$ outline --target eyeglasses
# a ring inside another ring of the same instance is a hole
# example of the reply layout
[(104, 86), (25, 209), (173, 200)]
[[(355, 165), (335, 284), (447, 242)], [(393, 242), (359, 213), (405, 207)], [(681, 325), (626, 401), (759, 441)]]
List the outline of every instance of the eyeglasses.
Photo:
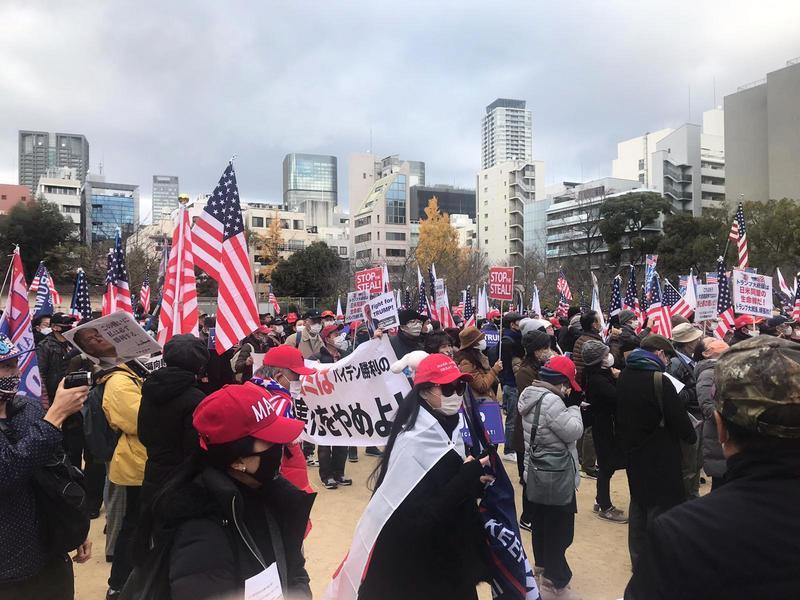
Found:
[(463, 395), (467, 386), (463, 380), (458, 380), (452, 383), (444, 384), (440, 385), (441, 390), (443, 396), (450, 396), (454, 394)]

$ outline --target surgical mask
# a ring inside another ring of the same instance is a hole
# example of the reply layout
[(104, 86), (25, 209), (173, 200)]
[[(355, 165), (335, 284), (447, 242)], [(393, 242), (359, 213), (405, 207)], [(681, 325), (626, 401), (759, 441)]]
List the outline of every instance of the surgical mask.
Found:
[(299, 333), (303, 331), (304, 330), (304, 326), (302, 325), (300, 325), (296, 327), (296, 331)]
[(432, 330), (433, 332), (433, 325), (430, 323), (426, 323), (423, 327), (423, 329), (426, 334), (431, 332)]
[(441, 404), (439, 408), (435, 409), (438, 412), (446, 416), (451, 416), (457, 414), (462, 405), (462, 397), (458, 394), (454, 394), (447, 396), (441, 396)]
[(276, 325), (278, 326), (274, 326), (273, 329), (277, 334), (282, 334), (284, 331), (284, 329), (282, 325)]
[(487, 343), (485, 339), (483, 339), (477, 343), (474, 347), (479, 351), (484, 351), (487, 347)]
[(12, 376), (0, 377), (0, 402), (5, 402), (15, 397), (19, 387), (21, 379), (19, 375), (14, 375)]
[(346, 335), (342, 334), (334, 339), (334, 345), (337, 349), (342, 350), (346, 350), (348, 347), (348, 343), (346, 337)]
[(315, 336), (319, 334), (322, 329), (322, 324), (320, 323), (316, 323), (308, 326), (308, 330), (311, 335)]
[(39, 331), (41, 334), (45, 336), (50, 334), (52, 332), (52, 328), (40, 328)]
[(335, 323), (335, 321), (331, 319), (328, 319), (322, 322), (324, 326), (334, 325)]
[(295, 398), (300, 396), (302, 391), (302, 387), (301, 383), (298, 379), (297, 381), (291, 381), (289, 384), (289, 390), (292, 397)]
[(613, 355), (609, 353), (605, 358), (603, 361), (603, 365), (607, 368), (611, 368), (614, 364), (614, 357)]
[(263, 484), (267, 483), (273, 480), (279, 475), (283, 454), (283, 445), (276, 444), (266, 450), (255, 454), (252, 456), (260, 456), (260, 461), (257, 470), (250, 475)]
[(417, 337), (421, 334), (422, 330), (422, 323), (414, 323), (412, 324), (407, 324), (403, 326), (403, 330), (409, 335), (413, 337)]

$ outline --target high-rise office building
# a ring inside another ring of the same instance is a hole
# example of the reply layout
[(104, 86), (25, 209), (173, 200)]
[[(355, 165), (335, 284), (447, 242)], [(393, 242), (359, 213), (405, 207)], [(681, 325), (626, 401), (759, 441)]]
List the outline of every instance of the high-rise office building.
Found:
[(179, 183), (179, 178), (176, 176), (153, 175), (152, 182), (152, 222), (157, 222), (164, 219), (169, 219), (170, 214), (178, 207)]
[(81, 240), (87, 245), (113, 239), (117, 228), (121, 230), (124, 239), (134, 232), (139, 222), (139, 186), (108, 182), (101, 176), (94, 176), (90, 175), (84, 183), (81, 190)]
[(75, 169), (78, 180), (84, 182), (89, 166), (89, 144), (84, 135), (19, 130), (19, 161), (18, 172), (19, 184), (28, 186), (31, 192), (35, 192), (40, 178), (46, 173), (49, 168), (68, 167)]
[(726, 196), (729, 204), (736, 203), (741, 195), (745, 200), (763, 201), (786, 198), (800, 200), (800, 169), (797, 164), (800, 153), (800, 58), (786, 62), (786, 67), (767, 74), (766, 79), (740, 87), (738, 91), (724, 98), (725, 155), (726, 161)]
[(670, 127), (649, 133), (617, 143), (617, 157), (612, 162), (612, 177), (619, 179), (637, 180), (646, 187), (653, 187), (653, 179), (651, 158), (658, 142), (674, 131)]
[(81, 219), (81, 191), (82, 184), (77, 178), (76, 169), (67, 167), (49, 168), (46, 173), (39, 178), (36, 194), (36, 198), (55, 204), (64, 217), (68, 218), (74, 223), (80, 225)]
[(336, 156), (293, 153), (286, 155), (283, 161), (283, 193), (284, 205), (288, 210), (305, 213), (306, 226), (330, 227), (333, 220), (333, 211), (338, 202), (338, 187), (337, 160)]
[(482, 121), (482, 169), (488, 169), (500, 162), (511, 160), (521, 160), (529, 162), (532, 160), (532, 124), (531, 111), (526, 109), (526, 101), (520, 100), (498, 98), (486, 107), (486, 113)]

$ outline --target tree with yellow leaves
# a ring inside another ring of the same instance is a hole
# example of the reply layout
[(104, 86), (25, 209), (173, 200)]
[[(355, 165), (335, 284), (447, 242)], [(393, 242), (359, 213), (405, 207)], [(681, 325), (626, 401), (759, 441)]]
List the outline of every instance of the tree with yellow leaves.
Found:
[(280, 217), (277, 207), (265, 235), (253, 234), (257, 256), (262, 265), (259, 275), (264, 281), (269, 281), (272, 273), (280, 260), (280, 250), (283, 244), (283, 236), (281, 228)]
[(424, 210), (426, 218), (420, 221), (420, 234), (419, 243), (416, 249), (416, 259), (421, 268), (426, 269), (434, 262), (436, 266), (437, 274), (441, 277), (445, 277), (458, 269), (461, 256), (461, 251), (458, 245), (458, 233), (450, 223), (448, 214), (440, 211), (438, 205), (438, 199), (434, 196), (429, 201), (428, 205)]

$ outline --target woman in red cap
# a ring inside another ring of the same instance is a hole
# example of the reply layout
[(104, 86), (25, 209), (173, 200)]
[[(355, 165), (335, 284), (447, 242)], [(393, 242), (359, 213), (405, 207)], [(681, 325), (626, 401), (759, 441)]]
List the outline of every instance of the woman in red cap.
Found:
[(285, 446), (298, 438), (304, 422), (278, 415), (266, 389), (250, 382), (240, 385), (228, 385), (206, 397), (194, 411), (193, 424), (199, 434), (201, 450), (161, 490), (143, 513), (138, 548), (154, 547), (139, 553), (140, 563), (124, 592), (134, 598), (152, 572), (162, 573), (172, 598), (205, 599), (242, 596), (247, 580), (257, 576), (278, 579), (285, 598), (312, 598), (301, 548), (315, 494), (306, 494), (278, 475)]
[(349, 553), (331, 583), (327, 597), (339, 600), (418, 600), (477, 599), (476, 585), (489, 579), (485, 553), (486, 544), (476, 501), (492, 478), (482, 471), (489, 457), (478, 460), (466, 457), (459, 425), (458, 411), (469, 375), (462, 373), (452, 359), (441, 354), (432, 354), (422, 360), (417, 369), (412, 390), (402, 401), (396, 413), (385, 451), (374, 474), (374, 493), (357, 527)]
[[(580, 597), (567, 586), (573, 576), (564, 554), (574, 538), (574, 521), (577, 510), (575, 493), (580, 481), (576, 466), (578, 462), (576, 443), (584, 431), (580, 409), (581, 396), (577, 393), (582, 391), (576, 380), (576, 369), (572, 360), (565, 356), (555, 356), (539, 369), (539, 379), (524, 389), (518, 400), (518, 409), (522, 419), (524, 432), (526, 493), (529, 501), (528, 510), (531, 526), (536, 575), (540, 577), (540, 589), (543, 599), (556, 598), (576, 600)], [(545, 476), (550, 478), (545, 489)], [(543, 472), (542, 478), (536, 476)]]

